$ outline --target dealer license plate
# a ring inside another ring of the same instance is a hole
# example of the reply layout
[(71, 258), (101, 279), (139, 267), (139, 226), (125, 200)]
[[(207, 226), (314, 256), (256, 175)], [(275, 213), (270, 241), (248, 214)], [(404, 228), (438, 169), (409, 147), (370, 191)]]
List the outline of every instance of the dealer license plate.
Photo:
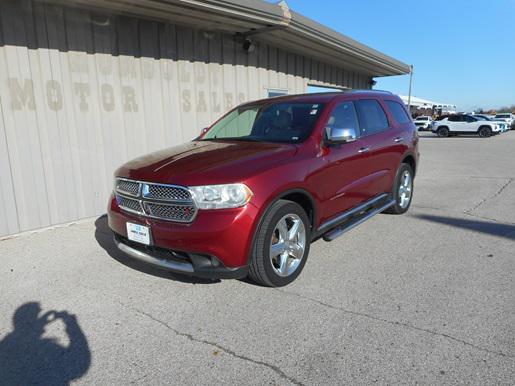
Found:
[(147, 245), (150, 245), (150, 228), (146, 226), (141, 225), (127, 222), (126, 224), (127, 230), (128, 239), (133, 241)]

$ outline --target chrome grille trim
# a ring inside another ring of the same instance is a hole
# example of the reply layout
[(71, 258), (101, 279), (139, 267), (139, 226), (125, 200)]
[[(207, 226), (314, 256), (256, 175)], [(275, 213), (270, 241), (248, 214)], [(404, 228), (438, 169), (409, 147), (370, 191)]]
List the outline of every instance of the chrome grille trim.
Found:
[(124, 210), (132, 213), (141, 214), (139, 215), (144, 214), (142, 206), (140, 201), (136, 199), (129, 198), (118, 194), (116, 194), (116, 199), (119, 207)]
[(165, 219), (174, 218), (173, 222), (174, 221), (179, 222), (191, 222), (190, 218), (195, 215), (196, 211), (195, 205), (174, 204), (158, 202), (144, 202), (143, 206), (146, 214), (149, 217), (159, 219)]
[(166, 201), (191, 203), (193, 200), (190, 192), (185, 188), (173, 185), (158, 184), (142, 183), (142, 194), (143, 198)]
[[(189, 190), (183, 186), (154, 183), (132, 180), (124, 178), (116, 178), (115, 189), (115, 194), (118, 205), (123, 210), (132, 213), (151, 218), (180, 223), (191, 223), (197, 215), (198, 209)], [(136, 195), (132, 194), (137, 191)]]
[(115, 187), (115, 191), (120, 194), (132, 197), (137, 197), (140, 195), (141, 189), (141, 184), (139, 181), (135, 181), (122, 178), (117, 178), (116, 181)]

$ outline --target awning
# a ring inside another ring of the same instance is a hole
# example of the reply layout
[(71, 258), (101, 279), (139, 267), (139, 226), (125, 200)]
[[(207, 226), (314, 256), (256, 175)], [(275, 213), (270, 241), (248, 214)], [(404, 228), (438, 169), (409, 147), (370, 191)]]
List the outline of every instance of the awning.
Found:
[(111, 10), (117, 13), (168, 21), (181, 25), (193, 25), (200, 29), (219, 31), (234, 34), (240, 34), (256, 40), (271, 43), (275, 46), (309, 57), (316, 58), (328, 63), (373, 77), (407, 74), (410, 70), (408, 65), (356, 41), (295, 12), (291, 11), (284, 1), (278, 4), (273, 4), (260, 0), (61, 0), (62, 3), (71, 3), (90, 8), (98, 8)]

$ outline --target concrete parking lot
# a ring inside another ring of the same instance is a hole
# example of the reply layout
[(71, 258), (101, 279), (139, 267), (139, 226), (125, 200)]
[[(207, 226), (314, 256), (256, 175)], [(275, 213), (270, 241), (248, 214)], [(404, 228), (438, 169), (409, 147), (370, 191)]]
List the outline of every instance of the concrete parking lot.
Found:
[[(0, 384), (24, 384), (32, 376), (43, 384), (74, 381), (86, 384), (215, 384), (372, 384), (411, 383), (434, 384), (514, 384), (515, 372), (515, 131), (484, 140), (476, 137), (438, 138), (429, 133), (420, 135), (421, 163), (415, 183), (414, 205), (405, 216), (379, 215), (331, 243), (315, 242), (304, 272), (295, 283), (280, 289), (263, 288), (246, 281), (209, 282), (180, 277), (132, 263), (115, 250), (104, 217), (0, 241)], [(42, 316), (52, 310), (60, 313)]]

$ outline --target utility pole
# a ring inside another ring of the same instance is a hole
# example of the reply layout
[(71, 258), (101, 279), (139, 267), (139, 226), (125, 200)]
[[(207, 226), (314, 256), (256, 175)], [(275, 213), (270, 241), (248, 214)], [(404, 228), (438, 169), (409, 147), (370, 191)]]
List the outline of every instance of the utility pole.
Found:
[(408, 102), (408, 110), (411, 117), (411, 95), (412, 87), (413, 69), (413, 65), (410, 65), (410, 74), (409, 85)]

